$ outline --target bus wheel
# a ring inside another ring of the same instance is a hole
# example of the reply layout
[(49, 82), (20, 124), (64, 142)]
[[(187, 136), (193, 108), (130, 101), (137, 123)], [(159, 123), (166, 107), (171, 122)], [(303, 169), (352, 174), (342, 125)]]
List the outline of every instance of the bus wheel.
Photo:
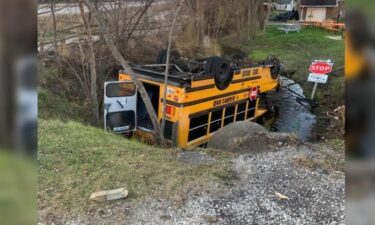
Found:
[[(158, 64), (166, 64), (167, 58), (167, 49), (162, 49), (159, 53), (157, 57), (156, 62)], [(179, 59), (181, 58), (179, 52), (176, 50), (171, 50), (170, 53), (170, 64), (176, 64)]]
[(220, 90), (225, 90), (230, 84), (233, 79), (233, 74), (231, 71), (230, 61), (224, 58), (220, 57), (211, 57), (207, 59), (205, 67), (205, 72), (213, 75), (214, 77), (216, 87)]

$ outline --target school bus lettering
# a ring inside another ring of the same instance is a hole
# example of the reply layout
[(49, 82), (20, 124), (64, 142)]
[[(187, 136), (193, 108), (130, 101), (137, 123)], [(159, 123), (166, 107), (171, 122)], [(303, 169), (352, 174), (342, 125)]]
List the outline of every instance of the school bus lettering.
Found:
[(213, 107), (219, 106), (230, 103), (234, 102), (236, 100), (236, 96), (232, 96), (228, 97), (216, 100), (213, 103)]

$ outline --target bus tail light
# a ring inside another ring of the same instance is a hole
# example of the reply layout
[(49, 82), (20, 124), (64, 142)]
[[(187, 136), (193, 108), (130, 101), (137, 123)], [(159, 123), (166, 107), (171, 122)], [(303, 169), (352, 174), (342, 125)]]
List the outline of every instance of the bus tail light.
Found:
[(168, 105), (166, 105), (166, 114), (173, 116), (175, 115), (175, 107)]

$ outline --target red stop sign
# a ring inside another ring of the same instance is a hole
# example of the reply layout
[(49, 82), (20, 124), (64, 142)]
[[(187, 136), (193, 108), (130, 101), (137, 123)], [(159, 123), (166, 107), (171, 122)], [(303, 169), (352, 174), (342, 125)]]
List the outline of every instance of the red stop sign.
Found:
[(312, 63), (309, 69), (309, 70), (311, 73), (320, 74), (327, 74), (331, 72), (332, 72), (332, 65), (328, 63), (324, 62), (316, 62)]
[(249, 99), (252, 101), (256, 100), (259, 91), (257, 87), (252, 87), (249, 92)]

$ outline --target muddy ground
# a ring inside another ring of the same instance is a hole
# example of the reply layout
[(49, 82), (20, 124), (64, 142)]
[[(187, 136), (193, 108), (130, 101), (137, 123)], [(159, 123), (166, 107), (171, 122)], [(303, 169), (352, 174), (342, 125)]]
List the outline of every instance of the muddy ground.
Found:
[[(236, 179), (230, 180), (227, 185), (221, 186), (213, 182), (209, 188), (198, 194), (190, 194), (175, 202), (157, 199), (147, 199), (136, 207), (120, 203), (114, 208), (103, 210), (100, 218), (94, 217), (84, 217), (71, 221), (65, 224), (177, 224), (234, 224), (239, 225), (246, 224), (344, 224), (344, 192), (345, 188), (344, 175), (342, 171), (318, 169), (312, 169), (299, 164), (298, 159), (307, 157), (311, 158), (318, 157), (318, 153), (309, 146), (281, 146), (271, 152), (265, 152), (257, 154), (247, 153), (239, 155), (231, 160), (232, 168), (236, 175)], [(187, 160), (190, 156), (195, 159), (200, 155), (187, 153), (183, 158)], [(280, 193), (288, 197), (288, 199), (280, 199), (275, 193)], [(201, 156), (206, 158), (202, 162), (209, 162), (204, 154)]]

